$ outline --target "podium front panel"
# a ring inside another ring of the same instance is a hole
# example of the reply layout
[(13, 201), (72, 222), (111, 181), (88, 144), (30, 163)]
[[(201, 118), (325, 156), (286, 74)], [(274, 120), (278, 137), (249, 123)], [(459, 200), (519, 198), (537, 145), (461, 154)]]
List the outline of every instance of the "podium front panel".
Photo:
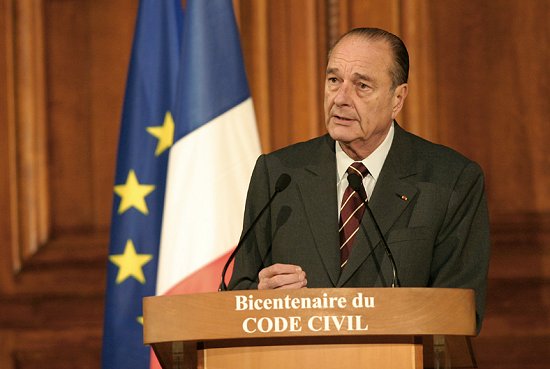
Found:
[[(152, 346), (163, 368), (191, 369), (300, 368), (356, 368), (359, 363), (362, 367), (389, 368), (421, 368), (432, 360), (424, 357), (423, 338), (434, 335), (462, 337), (475, 335), (475, 306), (473, 290), (428, 288), (341, 288), (337, 289), (317, 289), (254, 291), (236, 291), (187, 295), (150, 297), (144, 299), (144, 342)], [(454, 345), (464, 352), (459, 355), (473, 362), (470, 352)]]

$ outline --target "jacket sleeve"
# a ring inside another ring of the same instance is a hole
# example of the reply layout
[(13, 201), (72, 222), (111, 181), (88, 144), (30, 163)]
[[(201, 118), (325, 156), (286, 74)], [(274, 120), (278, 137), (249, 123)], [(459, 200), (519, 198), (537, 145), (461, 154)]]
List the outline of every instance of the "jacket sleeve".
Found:
[(430, 271), (430, 286), (437, 287), (470, 288), (475, 290), (477, 331), (480, 331), (484, 314), (488, 268), (490, 252), (489, 222), (484, 185), (484, 177), (481, 169), (475, 162), (471, 162), (464, 167), (455, 184), (447, 208), (447, 212), (441, 230), (436, 239)]

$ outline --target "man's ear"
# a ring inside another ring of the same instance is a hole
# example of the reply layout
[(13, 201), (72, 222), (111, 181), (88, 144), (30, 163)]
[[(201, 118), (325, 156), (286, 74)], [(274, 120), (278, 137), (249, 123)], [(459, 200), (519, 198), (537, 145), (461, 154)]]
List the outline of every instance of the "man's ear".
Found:
[(409, 84), (405, 83), (396, 87), (394, 91), (393, 101), (392, 112), (392, 117), (394, 120), (401, 110), (403, 106), (408, 93), (408, 85)]

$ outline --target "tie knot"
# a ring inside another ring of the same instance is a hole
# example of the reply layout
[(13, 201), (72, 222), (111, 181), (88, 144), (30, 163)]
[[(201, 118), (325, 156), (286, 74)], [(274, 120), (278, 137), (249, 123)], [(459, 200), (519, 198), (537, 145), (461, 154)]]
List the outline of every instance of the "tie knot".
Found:
[(369, 171), (368, 170), (362, 162), (354, 162), (347, 168), (347, 173), (350, 174), (354, 173), (360, 175), (362, 179), (367, 175), (368, 175)]

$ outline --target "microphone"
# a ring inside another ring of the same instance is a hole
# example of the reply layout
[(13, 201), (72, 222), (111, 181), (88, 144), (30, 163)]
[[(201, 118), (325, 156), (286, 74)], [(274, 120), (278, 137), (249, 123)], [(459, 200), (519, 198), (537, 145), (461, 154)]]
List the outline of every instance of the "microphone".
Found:
[(362, 185), (362, 179), (358, 174), (352, 173), (348, 175), (348, 182), (352, 189), (358, 193), (362, 200), (370, 216), (381, 239), (387, 255), (391, 263), (393, 275), (392, 283), (392, 287), (402, 287), (399, 279), (396, 265), (393, 256), (377, 221), (368, 204), (368, 201), (364, 192), (365, 191)]
[(229, 257), (223, 269), (221, 276), (221, 282), (218, 291), (227, 291), (227, 286), (225, 282), (225, 276), (228, 268), (230, 264), (233, 260), (247, 238), (251, 231), (255, 226), (265, 211), (271, 204), (276, 196), (287, 188), (291, 181), (291, 178), (288, 174), (284, 173), (279, 176), (275, 185), (275, 190), (269, 200), (259, 213), (243, 235), (239, 241), (237, 245)]

